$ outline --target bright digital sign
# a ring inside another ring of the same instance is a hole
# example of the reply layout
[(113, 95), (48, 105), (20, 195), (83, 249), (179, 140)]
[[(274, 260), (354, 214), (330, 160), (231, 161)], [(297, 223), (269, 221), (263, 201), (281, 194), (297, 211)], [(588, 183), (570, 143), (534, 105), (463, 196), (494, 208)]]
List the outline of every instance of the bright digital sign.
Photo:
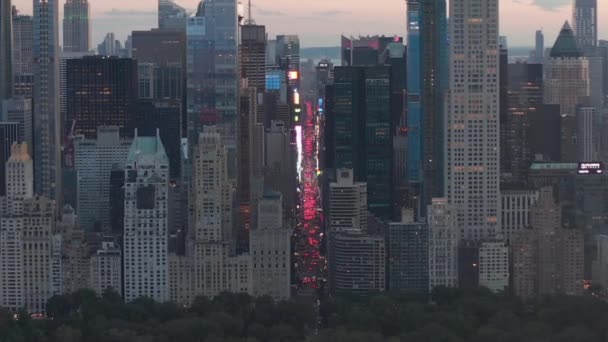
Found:
[(280, 90), (281, 88), (281, 75), (277, 73), (266, 74), (266, 89), (269, 90)]
[(604, 167), (603, 163), (599, 162), (580, 162), (578, 168), (578, 174), (603, 174), (604, 168)]
[(289, 71), (288, 75), (288, 79), (291, 80), (297, 80), (299, 79), (299, 75), (298, 71)]

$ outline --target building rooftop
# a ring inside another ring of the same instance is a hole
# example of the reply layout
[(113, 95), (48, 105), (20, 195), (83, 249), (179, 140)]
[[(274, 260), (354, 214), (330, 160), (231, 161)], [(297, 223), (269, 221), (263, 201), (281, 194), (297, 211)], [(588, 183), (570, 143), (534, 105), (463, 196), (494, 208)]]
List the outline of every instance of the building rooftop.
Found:
[(159, 135), (157, 130), (157, 136), (150, 137), (144, 136), (137, 136), (137, 130), (136, 132), (136, 136), (134, 139), (128, 154), (127, 161), (131, 162), (137, 160), (141, 156), (154, 156), (167, 162), (168, 164), (168, 158), (166, 152)]
[(579, 46), (570, 24), (566, 21), (563, 26), (552, 49), (551, 50), (550, 57), (555, 58), (565, 57), (568, 58), (578, 58), (584, 56)]

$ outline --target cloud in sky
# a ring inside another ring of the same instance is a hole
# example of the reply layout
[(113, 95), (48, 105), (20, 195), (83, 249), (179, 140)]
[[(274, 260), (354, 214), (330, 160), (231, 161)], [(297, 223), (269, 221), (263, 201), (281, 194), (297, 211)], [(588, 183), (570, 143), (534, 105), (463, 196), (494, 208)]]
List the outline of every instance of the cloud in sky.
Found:
[(570, 0), (512, 0), (514, 3), (519, 4), (533, 5), (538, 7), (544, 10), (551, 11), (556, 11), (562, 8), (562, 7), (570, 5), (573, 2)]

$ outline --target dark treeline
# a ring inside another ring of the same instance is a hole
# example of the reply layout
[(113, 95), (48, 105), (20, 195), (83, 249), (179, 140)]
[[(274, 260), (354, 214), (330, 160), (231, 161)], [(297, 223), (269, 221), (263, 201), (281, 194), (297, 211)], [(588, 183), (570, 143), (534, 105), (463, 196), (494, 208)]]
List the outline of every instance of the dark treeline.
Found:
[(312, 305), (293, 301), (274, 302), (271, 298), (253, 298), (247, 295), (225, 293), (211, 300), (201, 297), (196, 299), (192, 307), (185, 309), (171, 303), (158, 303), (144, 298), (125, 305), (116, 293), (108, 291), (101, 298), (87, 290), (52, 298), (48, 304), (48, 320), (33, 320), (24, 315), (15, 321), (7, 311), (0, 311), (0, 342), (212, 342), (216, 341), (253, 342), (271, 341), (346, 342), (390, 341), (423, 342), (579, 342), (608, 341), (608, 304), (593, 297), (547, 297), (532, 305), (525, 305), (511, 296), (494, 294), (482, 289), (466, 291), (442, 288), (435, 291), (430, 298), (414, 294), (381, 294), (367, 298), (339, 297), (325, 299), (319, 310)]

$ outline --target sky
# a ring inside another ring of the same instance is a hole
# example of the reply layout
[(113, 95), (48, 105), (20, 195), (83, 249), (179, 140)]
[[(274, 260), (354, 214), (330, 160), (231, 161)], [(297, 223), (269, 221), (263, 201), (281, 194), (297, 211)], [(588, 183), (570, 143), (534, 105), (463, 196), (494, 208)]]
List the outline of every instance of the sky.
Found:
[[(302, 47), (321, 46), (336, 46), (340, 44), (340, 35), (369, 35), (378, 34), (406, 36), (405, 15), (406, 8), (405, 0), (253, 0), (253, 15), (256, 23), (266, 25), (268, 33), (272, 36), (278, 34), (299, 34)], [(574, 0), (499, 0), (501, 9), (501, 35), (507, 35), (509, 46), (533, 46), (535, 30), (542, 28), (545, 33), (545, 45), (552, 45), (564, 21), (571, 19), (571, 4)], [(156, 7), (157, 0), (88, 0), (91, 4), (93, 31), (92, 37), (94, 46), (101, 42), (107, 32), (114, 32), (118, 39), (124, 40), (130, 31), (157, 27)], [(599, 33), (600, 39), (608, 38), (603, 32), (608, 28), (608, 20), (600, 20), (608, 17), (608, 0), (599, 0)], [(32, 0), (11, 0), (21, 12), (31, 14), (32, 10)], [(176, 0), (175, 2), (193, 11), (199, 0)], [(58, 0), (61, 13), (64, 0)]]

